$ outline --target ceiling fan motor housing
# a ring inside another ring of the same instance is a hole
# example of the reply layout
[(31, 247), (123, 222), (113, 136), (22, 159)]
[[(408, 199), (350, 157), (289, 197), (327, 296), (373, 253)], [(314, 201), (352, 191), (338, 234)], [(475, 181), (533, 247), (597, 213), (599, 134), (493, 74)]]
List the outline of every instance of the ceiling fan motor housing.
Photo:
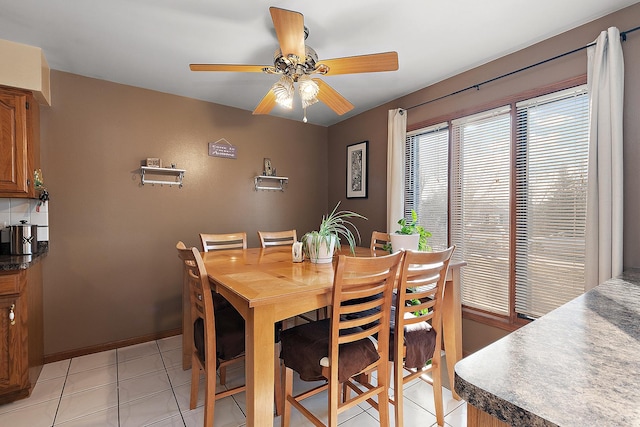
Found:
[(302, 75), (310, 75), (316, 71), (316, 64), (318, 61), (318, 56), (314, 49), (305, 45), (305, 55), (304, 62), (300, 61), (296, 56), (292, 55), (289, 57), (285, 57), (282, 53), (280, 49), (277, 49), (274, 54), (274, 66), (276, 73), (288, 75), (295, 80)]

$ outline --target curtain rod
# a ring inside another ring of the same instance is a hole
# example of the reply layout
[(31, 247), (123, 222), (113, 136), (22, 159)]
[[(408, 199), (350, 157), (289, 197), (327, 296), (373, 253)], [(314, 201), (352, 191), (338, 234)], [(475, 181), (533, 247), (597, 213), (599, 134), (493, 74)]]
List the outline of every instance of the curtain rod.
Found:
[[(404, 109), (404, 110), (408, 110), (422, 106), (469, 90), (474, 89), (479, 90), (481, 86), (532, 68), (583, 50), (595, 45), (597, 43), (593, 42), (592, 43), (558, 55), (522, 68), (510, 72), (473, 85), (430, 100)], [(620, 37), (623, 42), (627, 40), (627, 34), (640, 30), (640, 26), (628, 30), (620, 33)]]

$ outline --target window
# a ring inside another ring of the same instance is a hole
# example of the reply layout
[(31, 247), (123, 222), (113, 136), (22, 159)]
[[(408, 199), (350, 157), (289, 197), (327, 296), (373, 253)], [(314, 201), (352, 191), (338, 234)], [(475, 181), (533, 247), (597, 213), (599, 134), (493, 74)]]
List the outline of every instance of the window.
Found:
[(509, 243), (510, 151), (511, 119), (509, 106), (453, 121), (451, 211), (451, 243), (456, 245), (457, 257), (466, 260), (468, 265), (461, 270), (462, 303), (467, 306), (507, 316), (509, 312)]
[(405, 173), (405, 199), (414, 202), (405, 204), (405, 218), (411, 218), (411, 209), (415, 209), (423, 227), (433, 235), (427, 240), (430, 247), (443, 249), (448, 247), (447, 231), (448, 217), (448, 155), (449, 135), (447, 122), (412, 133), (408, 133), (405, 148), (406, 152)]
[(588, 116), (589, 102), (586, 89), (582, 87), (541, 97), (517, 104), (516, 210), (515, 305), (516, 313), (528, 317), (538, 317), (581, 294), (584, 290), (584, 273), (588, 144)]
[[(421, 222), (433, 235), (432, 246), (456, 245), (456, 258), (466, 260), (468, 265), (461, 270), (462, 302), (467, 309), (514, 321), (517, 317), (536, 318), (581, 294), (584, 288), (584, 265), (588, 136), (588, 98), (585, 85), (575, 88), (513, 103), (408, 134), (406, 153), (406, 212), (413, 208), (420, 214)], [(441, 171), (448, 164), (447, 171)]]

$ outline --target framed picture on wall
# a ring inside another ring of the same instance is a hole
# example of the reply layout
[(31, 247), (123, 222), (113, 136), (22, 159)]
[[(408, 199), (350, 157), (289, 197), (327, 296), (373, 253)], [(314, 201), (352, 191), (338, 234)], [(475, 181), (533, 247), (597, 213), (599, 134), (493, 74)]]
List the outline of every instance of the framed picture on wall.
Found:
[(353, 144), (347, 146), (346, 194), (347, 198), (367, 198), (368, 184), (368, 141), (364, 141), (359, 143)]

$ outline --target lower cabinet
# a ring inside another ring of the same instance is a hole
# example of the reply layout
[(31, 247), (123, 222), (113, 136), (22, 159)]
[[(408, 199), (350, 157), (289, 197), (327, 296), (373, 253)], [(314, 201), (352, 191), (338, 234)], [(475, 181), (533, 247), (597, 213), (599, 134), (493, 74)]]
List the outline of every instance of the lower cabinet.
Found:
[(0, 404), (24, 398), (29, 396), (36, 382), (43, 365), (43, 345), (42, 286), (41, 263), (36, 263), (26, 270), (0, 271)]

